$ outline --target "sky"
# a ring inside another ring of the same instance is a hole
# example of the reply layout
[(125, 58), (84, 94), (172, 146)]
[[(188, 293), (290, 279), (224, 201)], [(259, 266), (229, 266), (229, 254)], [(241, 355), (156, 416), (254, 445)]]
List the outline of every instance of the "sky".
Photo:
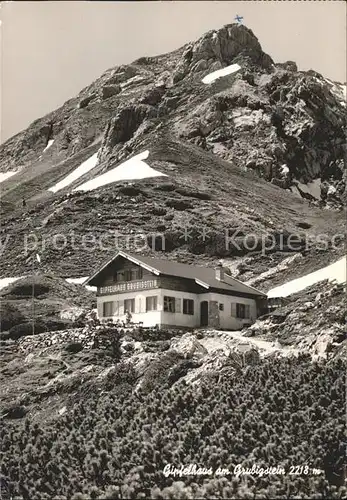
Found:
[(194, 40), (210, 29), (215, 29), (232, 22), (236, 14), (244, 16), (244, 24), (253, 30), (264, 50), (277, 62), (294, 60), (302, 70), (314, 69), (330, 79), (342, 82), (346, 82), (346, 2), (338, 1), (209, 1), (116, 2), (58, 1), (36, 2), (4, 2), (0, 3), (1, 32), (0, 71), (1, 93), (0, 106), (1, 128), (1, 142), (24, 129), (36, 119), (55, 109), (77, 94), (109, 68), (131, 62), (139, 57), (161, 54), (175, 49), (190, 41)]

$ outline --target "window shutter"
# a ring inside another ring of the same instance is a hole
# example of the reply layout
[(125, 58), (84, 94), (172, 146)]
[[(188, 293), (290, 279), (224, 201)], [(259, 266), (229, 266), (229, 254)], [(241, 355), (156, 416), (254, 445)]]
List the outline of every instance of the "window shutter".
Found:
[(119, 301), (115, 301), (115, 308), (114, 315), (118, 316), (120, 313), (120, 306), (121, 302)]
[(236, 303), (231, 303), (231, 315), (232, 317), (236, 317)]
[(103, 316), (103, 304), (104, 303), (100, 302), (97, 304), (97, 308), (98, 318), (102, 318)]
[(175, 312), (177, 313), (181, 313), (182, 309), (181, 308), (181, 299), (179, 298), (175, 298)]
[(141, 297), (137, 297), (139, 298), (135, 299), (135, 313), (141, 313), (142, 309), (142, 301)]
[(246, 305), (245, 308), (245, 318), (248, 319), (250, 318), (250, 305)]
[(119, 301), (119, 313), (120, 317), (122, 315), (124, 315), (124, 301)]

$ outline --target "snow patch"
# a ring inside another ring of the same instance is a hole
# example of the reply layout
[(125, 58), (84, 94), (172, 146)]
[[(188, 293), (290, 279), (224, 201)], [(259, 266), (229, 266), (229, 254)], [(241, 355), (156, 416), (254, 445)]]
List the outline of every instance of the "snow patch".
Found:
[(339, 100), (342, 105), (346, 106), (346, 85), (336, 83), (330, 80), (325, 78), (325, 80), (328, 84), (330, 87), (331, 93), (335, 95), (335, 97)]
[(120, 86), (122, 90), (127, 88), (129, 86), (133, 85), (137, 83), (140, 83), (146, 80), (145, 79), (143, 76), (139, 75), (135, 75), (135, 76), (130, 78), (124, 82), (120, 84)]
[[(82, 284), (89, 278), (87, 277), (83, 277), (79, 278), (67, 278), (66, 281), (70, 283), (77, 284)], [(88, 286), (88, 284), (85, 288), (90, 291), (96, 291), (97, 289), (97, 287), (93, 286)]]
[[(14, 277), (4, 278), (0, 279), (0, 290), (6, 287), (12, 283), (26, 277), (27, 276), (16, 276), (18, 277)], [(65, 280), (69, 283), (80, 284), (84, 283), (87, 279), (89, 277), (83, 277), (79, 278), (68, 278)], [(96, 287), (90, 286), (86, 286), (87, 289), (91, 291), (96, 291)]]
[(267, 294), (268, 298), (281, 297), (285, 297), (298, 292), (306, 288), (324, 280), (335, 281), (338, 283), (346, 283), (346, 256), (335, 262), (335, 263), (318, 270), (302, 277), (291, 281), (282, 285), (269, 290)]
[(161, 173), (151, 168), (148, 164), (143, 161), (148, 157), (150, 151), (146, 150), (107, 172), (75, 188), (74, 191), (90, 191), (105, 185), (124, 180), (142, 179), (146, 178), (162, 176), (166, 176), (166, 174)]
[(300, 193), (295, 185), (291, 186), (290, 186), (289, 190), (295, 195), (300, 198), (302, 198)]
[(50, 191), (54, 193), (68, 186), (80, 177), (88, 172), (96, 166), (98, 161), (98, 152), (97, 152), (89, 158), (78, 167), (61, 181), (56, 184), (52, 187), (48, 189)]
[(79, 278), (67, 278), (66, 281), (70, 283), (79, 284), (80, 284), (87, 280), (89, 278), (87, 277), (81, 277)]
[(43, 151), (43, 153), (49, 149), (53, 144), (54, 143), (54, 139), (50, 139), (47, 144)]
[(285, 164), (284, 163), (281, 167), (281, 171), (282, 175), (287, 175), (289, 173), (289, 169), (287, 165)]
[(337, 190), (336, 189), (333, 185), (329, 185), (327, 193), (327, 195), (331, 195), (335, 194)]
[(58, 412), (59, 415), (64, 415), (62, 414), (66, 413), (67, 409), (66, 406), (65, 406), (61, 408)]
[(26, 277), (24, 276), (17, 276), (19, 277), (14, 277), (4, 278), (0, 279), (0, 290), (6, 287), (12, 283), (20, 279)]
[(17, 173), (19, 171), (9, 171), (4, 173), (0, 172), (0, 183), (11, 177)]
[(213, 146), (213, 153), (218, 155), (219, 154), (228, 153), (228, 149), (221, 143), (214, 143)]
[(210, 84), (216, 80), (217, 79), (234, 73), (241, 69), (241, 68), (242, 67), (237, 64), (233, 64), (223, 68), (215, 71), (205, 76), (201, 81), (205, 84)]
[(304, 192), (310, 194), (315, 198), (320, 201), (321, 195), (321, 180), (322, 179), (318, 178), (306, 184), (301, 183), (297, 182), (298, 187)]

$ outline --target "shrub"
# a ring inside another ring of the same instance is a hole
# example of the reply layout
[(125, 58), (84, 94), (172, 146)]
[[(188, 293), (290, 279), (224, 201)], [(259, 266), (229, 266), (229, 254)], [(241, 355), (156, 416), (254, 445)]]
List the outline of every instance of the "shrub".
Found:
[(165, 202), (168, 207), (173, 208), (176, 210), (180, 211), (184, 211), (193, 208), (193, 205), (190, 203), (182, 199), (176, 199), (172, 198), (170, 199), (169, 199)]
[(180, 330), (174, 329), (169, 330), (165, 329), (153, 328), (141, 328), (134, 330), (128, 334), (136, 341), (147, 342), (153, 342), (170, 340), (171, 338), (176, 336), (182, 333)]
[(39, 322), (34, 323), (34, 330), (31, 322), (24, 322), (26, 323), (21, 323), (12, 327), (9, 332), (9, 338), (13, 340), (16, 340), (24, 336), (32, 335), (33, 333), (36, 334), (42, 333), (46, 331), (46, 327), (43, 323)]
[(170, 373), (172, 373), (172, 369), (183, 360), (183, 356), (179, 353), (172, 350), (173, 351), (166, 352), (160, 355), (158, 359), (153, 361), (145, 372), (141, 387), (143, 391), (147, 392), (151, 391), (160, 385), (164, 384), (169, 381), (170, 377)]
[(184, 196), (198, 199), (205, 200), (210, 200), (211, 198), (211, 196), (207, 193), (190, 190), (182, 188), (177, 188), (175, 191), (180, 194)]
[(93, 348), (97, 348), (101, 347), (111, 350), (114, 360), (119, 360), (121, 356), (121, 333), (119, 329), (116, 325), (110, 324), (105, 324), (94, 336), (94, 341)]
[[(187, 385), (179, 382), (170, 387), (166, 381), (148, 394), (130, 390), (127, 381), (129, 366), (118, 364), (110, 378), (110, 390), (95, 390), (95, 383), (90, 385), (81, 398), (75, 397), (67, 414), (38, 421), (29, 415), (22, 427), (4, 419), (0, 430), (2, 457), (2, 473), (9, 485), (9, 498), (19, 497), (40, 499), (53, 498), (57, 492), (67, 498), (91, 498), (96, 494), (99, 500), (109, 498), (221, 498), (273, 498), (279, 500), (285, 498), (347, 498), (344, 485), (345, 387), (345, 361), (334, 359), (317, 363), (298, 357), (266, 358), (246, 372), (223, 371), (219, 373), (218, 385), (215, 378), (203, 378), (200, 384)], [(194, 464), (215, 470), (221, 466), (232, 473), (224, 477), (199, 475), (192, 477), (165, 477), (163, 470), (168, 463), (176, 467)], [(285, 470), (285, 474), (254, 476), (248, 482), (234, 476), (235, 464), (249, 469), (254, 465), (264, 468), (277, 465)], [(171, 376), (181, 375), (189, 365), (173, 353), (161, 357), (151, 375), (163, 374), (176, 364)], [(289, 474), (294, 463), (316, 468), (321, 474)]]
[(65, 350), (71, 353), (76, 353), (80, 352), (83, 348), (83, 347), (82, 343), (78, 342), (71, 342), (65, 346)]
[(43, 322), (45, 326), (45, 331), (54, 331), (63, 330), (71, 328), (75, 326), (74, 322), (67, 320), (56, 320), (50, 319), (52, 320), (47, 320)]
[(115, 368), (109, 372), (106, 376), (105, 381), (105, 387), (109, 390), (113, 388), (114, 386), (122, 384), (128, 384), (132, 385), (135, 381), (137, 377), (134, 368), (130, 364), (126, 363), (120, 363), (115, 366)]
[(18, 308), (13, 304), (6, 301), (0, 301), (0, 330), (5, 331), (9, 330), (16, 325), (24, 322), (25, 318)]
[(3, 412), (3, 418), (10, 419), (18, 419), (22, 418), (26, 415), (27, 411), (27, 410), (24, 406), (20, 405), (13, 405), (13, 406), (6, 408)]
[[(32, 280), (27, 279), (27, 282), (22, 283), (18, 284), (14, 284), (6, 294), (7, 295), (22, 297), (32, 296), (33, 292)], [(46, 294), (50, 291), (49, 287), (45, 284), (37, 282), (34, 282), (34, 296), (37, 297)]]

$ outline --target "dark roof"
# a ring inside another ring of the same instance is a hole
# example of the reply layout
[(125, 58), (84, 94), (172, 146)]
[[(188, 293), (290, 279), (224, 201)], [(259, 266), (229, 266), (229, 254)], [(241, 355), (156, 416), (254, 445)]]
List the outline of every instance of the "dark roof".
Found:
[(132, 254), (120, 251), (111, 259), (106, 263), (92, 276), (84, 284), (91, 283), (94, 278), (98, 276), (100, 272), (110, 265), (117, 257), (124, 257), (143, 265), (151, 270), (164, 275), (186, 278), (199, 281), (211, 288), (228, 291), (229, 292), (235, 292), (260, 296), (258, 295), (266, 296), (266, 294), (235, 279), (225, 273), (225, 281), (217, 280), (215, 276), (215, 269), (210, 267), (194, 266), (187, 264), (180, 263), (170, 260)]

